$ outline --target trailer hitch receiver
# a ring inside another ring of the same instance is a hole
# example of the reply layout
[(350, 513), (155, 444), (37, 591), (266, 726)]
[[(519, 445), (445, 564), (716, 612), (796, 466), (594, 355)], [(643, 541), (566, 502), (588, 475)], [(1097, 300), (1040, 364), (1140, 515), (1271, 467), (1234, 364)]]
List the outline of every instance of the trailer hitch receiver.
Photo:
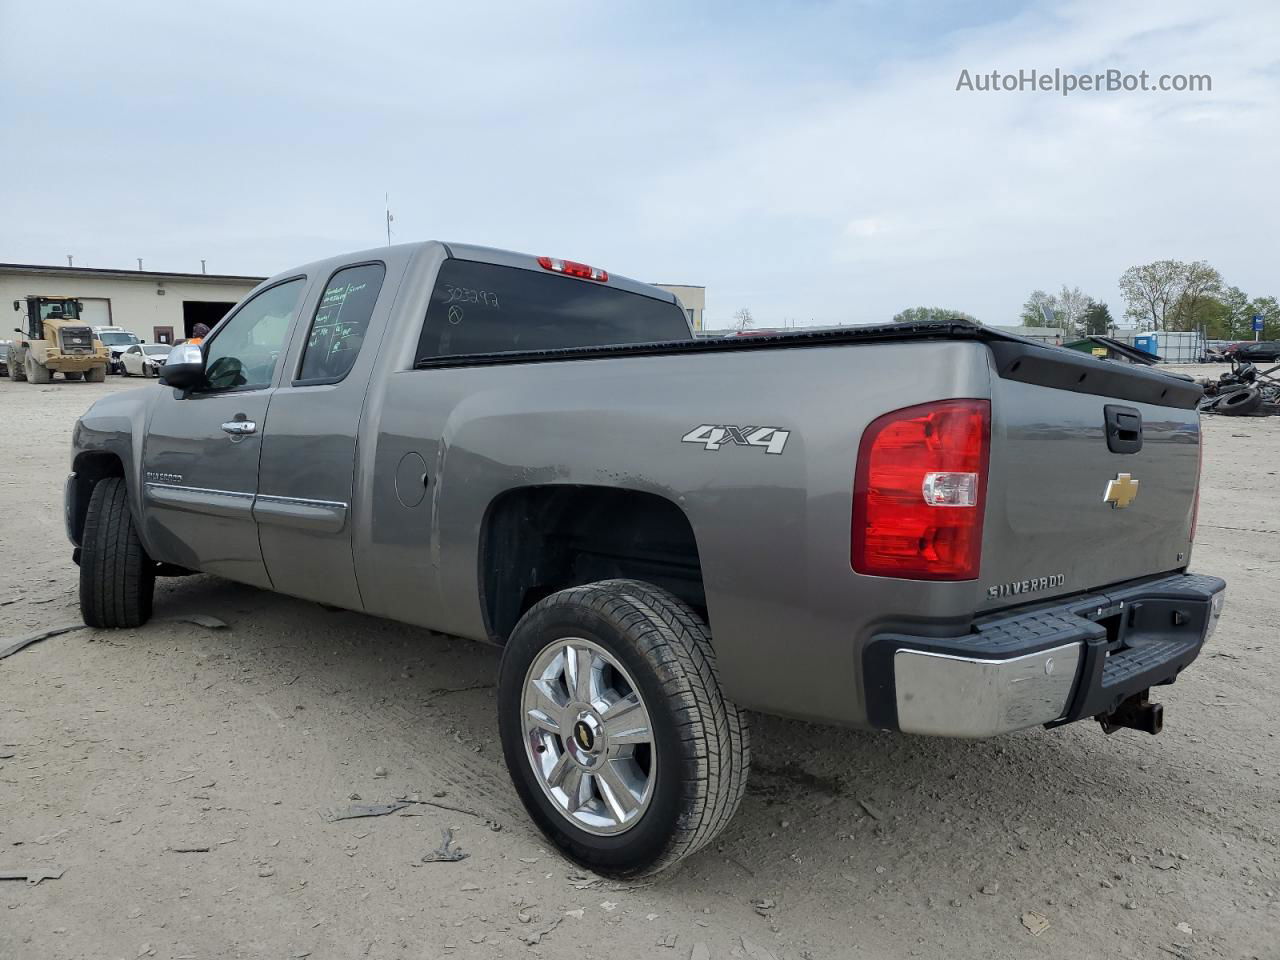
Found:
[(1122, 728), (1134, 729), (1153, 735), (1157, 734), (1163, 729), (1163, 704), (1149, 702), (1149, 690), (1145, 690), (1123, 701), (1115, 710), (1108, 714), (1101, 714), (1096, 717), (1104, 733), (1109, 735)]

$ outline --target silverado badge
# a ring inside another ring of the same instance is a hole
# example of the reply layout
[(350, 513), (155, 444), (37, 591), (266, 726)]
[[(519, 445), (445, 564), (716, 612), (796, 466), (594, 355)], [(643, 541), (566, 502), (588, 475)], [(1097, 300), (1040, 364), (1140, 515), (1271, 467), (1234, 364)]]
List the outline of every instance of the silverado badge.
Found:
[(1133, 479), (1129, 473), (1119, 473), (1115, 479), (1108, 481), (1104, 494), (1103, 502), (1110, 504), (1113, 509), (1122, 509), (1130, 505), (1138, 496), (1140, 482)]

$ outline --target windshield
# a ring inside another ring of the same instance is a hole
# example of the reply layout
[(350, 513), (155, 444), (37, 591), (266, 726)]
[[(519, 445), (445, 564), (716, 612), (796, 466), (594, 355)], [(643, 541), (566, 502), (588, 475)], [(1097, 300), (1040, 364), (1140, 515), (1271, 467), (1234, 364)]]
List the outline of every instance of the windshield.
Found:
[(47, 320), (76, 319), (79, 315), (76, 301), (41, 301), (39, 305), (40, 320)]
[(102, 332), (97, 335), (101, 342), (105, 345), (111, 346), (120, 345), (130, 345), (138, 342), (138, 337), (131, 333), (121, 331), (119, 332)]
[(142, 346), (143, 352), (149, 356), (167, 356), (171, 348), (164, 345), (149, 345)]

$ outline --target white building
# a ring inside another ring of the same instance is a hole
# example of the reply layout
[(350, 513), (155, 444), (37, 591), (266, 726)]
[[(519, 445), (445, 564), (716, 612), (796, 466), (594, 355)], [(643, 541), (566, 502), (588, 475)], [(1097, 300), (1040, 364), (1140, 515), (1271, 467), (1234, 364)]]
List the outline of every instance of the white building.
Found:
[[(0, 308), (8, 310), (7, 304), (34, 296), (78, 298), (83, 304), (83, 320), (93, 326), (120, 326), (137, 334), (144, 342), (173, 342), (190, 336), (193, 325), (203, 322), (211, 327), (263, 278), (254, 277), (0, 263)], [(0, 338), (21, 322), (21, 313), (14, 313), (14, 322), (0, 328)]]
[(687, 314), (695, 332), (703, 331), (703, 315), (705, 307), (705, 287), (692, 285), (658, 283), (653, 285), (675, 294), (680, 301)]

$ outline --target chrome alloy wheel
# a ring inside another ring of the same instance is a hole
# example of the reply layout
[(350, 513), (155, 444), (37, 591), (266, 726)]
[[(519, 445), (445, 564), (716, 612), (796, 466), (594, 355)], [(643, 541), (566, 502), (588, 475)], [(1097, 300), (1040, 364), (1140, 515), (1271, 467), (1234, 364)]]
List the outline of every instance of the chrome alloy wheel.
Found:
[(561, 814), (575, 826), (594, 835), (619, 834), (635, 825), (650, 803), (658, 769), (650, 718), (634, 681), (617, 660), (601, 646), (582, 638), (563, 638), (550, 643), (533, 662), (525, 678), (521, 702), (526, 753), (542, 789)]

